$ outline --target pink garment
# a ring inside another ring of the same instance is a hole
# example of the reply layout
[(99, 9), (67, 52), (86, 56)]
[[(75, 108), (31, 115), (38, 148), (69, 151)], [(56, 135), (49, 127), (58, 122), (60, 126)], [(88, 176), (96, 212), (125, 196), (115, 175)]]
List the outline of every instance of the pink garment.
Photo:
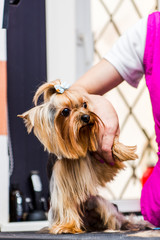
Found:
[(148, 16), (146, 44), (144, 55), (144, 67), (146, 79), (146, 83), (149, 91), (152, 105), (153, 115), (155, 123), (156, 140), (158, 145), (158, 155), (159, 159), (155, 167), (153, 172), (150, 177), (145, 184), (142, 190), (141, 201), (141, 211), (143, 216), (145, 220), (147, 220), (157, 227), (160, 227), (160, 12), (155, 12)]

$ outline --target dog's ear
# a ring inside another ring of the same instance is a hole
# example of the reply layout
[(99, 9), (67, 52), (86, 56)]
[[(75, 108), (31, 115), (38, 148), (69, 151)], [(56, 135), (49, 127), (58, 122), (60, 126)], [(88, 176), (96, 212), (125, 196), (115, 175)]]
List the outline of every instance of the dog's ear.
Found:
[(60, 80), (56, 80), (54, 81), (45, 83), (39, 87), (34, 96), (33, 101), (35, 105), (37, 105), (38, 99), (43, 93), (43, 97), (44, 101), (50, 100), (49, 99), (51, 96), (52, 95), (55, 93), (56, 93), (55, 87), (54, 86), (58, 84), (61, 84)]
[(36, 108), (38, 107), (35, 107), (31, 109), (23, 113), (24, 114), (17, 115), (17, 117), (19, 117), (23, 119), (26, 127), (27, 128), (27, 132), (29, 133), (31, 132), (33, 127), (34, 127), (34, 123), (35, 115), (37, 109)]

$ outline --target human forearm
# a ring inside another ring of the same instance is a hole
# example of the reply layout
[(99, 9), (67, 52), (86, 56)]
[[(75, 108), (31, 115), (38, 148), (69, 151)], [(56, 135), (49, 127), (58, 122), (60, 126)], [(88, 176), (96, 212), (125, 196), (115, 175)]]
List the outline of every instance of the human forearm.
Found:
[(106, 60), (104, 59), (103, 58), (100, 62), (93, 67), (86, 73), (80, 78), (72, 85), (72, 88), (81, 87), (87, 91), (89, 93), (93, 94), (97, 94), (101, 95), (105, 93), (115, 87), (120, 84), (123, 80), (121, 76), (118, 72), (113, 66), (113, 65)]

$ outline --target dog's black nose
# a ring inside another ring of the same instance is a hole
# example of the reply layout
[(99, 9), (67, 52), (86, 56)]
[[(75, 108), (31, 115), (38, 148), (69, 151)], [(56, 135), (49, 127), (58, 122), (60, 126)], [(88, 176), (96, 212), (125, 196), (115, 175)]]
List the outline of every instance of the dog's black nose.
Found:
[(81, 116), (81, 120), (86, 123), (89, 123), (90, 119), (90, 116), (86, 114), (85, 114)]

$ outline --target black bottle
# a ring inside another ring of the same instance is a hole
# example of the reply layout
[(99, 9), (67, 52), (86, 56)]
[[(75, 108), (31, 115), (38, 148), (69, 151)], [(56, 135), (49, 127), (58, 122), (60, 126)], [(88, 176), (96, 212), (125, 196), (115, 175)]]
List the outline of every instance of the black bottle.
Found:
[(23, 203), (23, 196), (20, 190), (19, 189), (19, 185), (17, 184), (13, 184), (11, 185), (10, 198), (10, 221), (13, 222), (23, 221), (23, 214), (24, 210)]
[(33, 170), (30, 175), (30, 181), (32, 193), (33, 199), (33, 205), (34, 209), (28, 213), (26, 220), (29, 221), (35, 221), (46, 220), (45, 209), (46, 211), (46, 202), (44, 198), (42, 196), (42, 183), (40, 178), (39, 171)]

